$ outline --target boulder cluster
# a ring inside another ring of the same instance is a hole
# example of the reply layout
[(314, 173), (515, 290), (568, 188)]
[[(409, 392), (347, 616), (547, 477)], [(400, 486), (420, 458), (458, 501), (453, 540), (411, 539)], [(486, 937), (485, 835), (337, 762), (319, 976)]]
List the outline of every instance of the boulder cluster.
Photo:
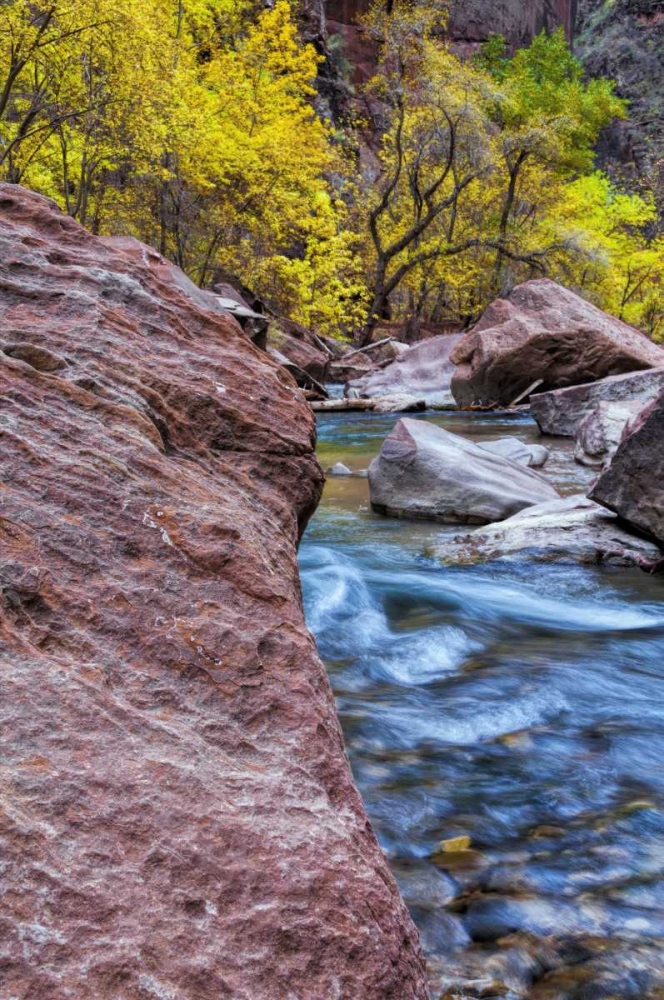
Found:
[(529, 448), (510, 438), (480, 446), (433, 424), (412, 418), (398, 421), (369, 470), (372, 509), (386, 515), (490, 526), (464, 537), (444, 540), (437, 552), (447, 560), (458, 562), (528, 555), (538, 558), (661, 568), (664, 538), (664, 350), (642, 334), (545, 278), (524, 284), (490, 306), (476, 327), (464, 336), (436, 337), (409, 350), (377, 374), (349, 383), (346, 393), (366, 397), (398, 386), (400, 392), (419, 392), (429, 404), (450, 393), (461, 410), (515, 410), (526, 401), (543, 434), (575, 439), (575, 461), (599, 473), (588, 495), (560, 498), (543, 474), (532, 469), (545, 463), (548, 450)]

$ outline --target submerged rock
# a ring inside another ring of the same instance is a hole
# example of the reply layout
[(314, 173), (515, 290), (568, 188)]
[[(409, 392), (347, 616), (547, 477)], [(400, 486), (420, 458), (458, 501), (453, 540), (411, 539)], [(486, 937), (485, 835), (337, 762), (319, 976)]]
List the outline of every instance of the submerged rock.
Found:
[(608, 467), (599, 478), (588, 495), (594, 500), (615, 513), (633, 527), (648, 534), (664, 546), (664, 393), (652, 404), (643, 410), (629, 427)]
[(384, 442), (380, 453), (369, 468), (370, 498), (373, 511), (390, 516), (418, 518), (441, 521), (483, 524), (502, 520), (524, 508), (559, 496), (552, 485), (541, 475), (425, 421), (405, 418), (400, 420)]
[(395, 361), (378, 371), (363, 378), (349, 382), (348, 394), (356, 392), (362, 398), (372, 398), (402, 395), (424, 399), (428, 407), (453, 408), (455, 404), (450, 387), (455, 365), (450, 361), (450, 354), (461, 339), (461, 334), (434, 337), (417, 344), (399, 355)]
[(502, 522), (466, 535), (443, 540), (435, 547), (434, 554), (447, 563), (473, 564), (501, 559), (577, 563), (594, 565), (639, 566), (656, 562), (663, 555), (654, 543), (630, 532), (620, 524), (617, 518), (583, 495), (576, 495), (531, 507)]
[(593, 383), (588, 383), (554, 391), (538, 393), (530, 397), (530, 409), (542, 432), (550, 435), (574, 437), (580, 424), (600, 403), (638, 403), (643, 407), (655, 400), (664, 389), (664, 366), (653, 369), (606, 378)]
[(253, 346), (211, 293), (203, 292), (157, 253), (133, 240), (95, 238), (46, 200), (16, 186), (0, 185), (0, 295), (5, 339), (26, 349), (0, 354), (2, 498), (0, 588), (3, 821), (2, 995), (49, 1000), (143, 998), (266, 1000), (347, 996), (363, 1000), (426, 1000), (427, 990), (417, 935), (370, 827), (352, 779), (327, 677), (303, 620), (295, 545), (319, 497), (323, 476), (313, 453), (314, 419), (289, 376)]
[(582, 938), (567, 947), (568, 956), (563, 950), (563, 959), (567, 957), (567, 964), (563, 961), (539, 980), (528, 995), (529, 1000), (659, 1000), (664, 994), (664, 960), (661, 947), (656, 943), (640, 943), (594, 937), (588, 940)]
[(470, 902), (464, 921), (465, 927), (473, 940), (479, 942), (492, 942), (517, 932), (544, 937), (556, 935), (562, 927), (574, 933), (599, 933), (603, 928), (603, 912), (589, 905), (584, 909), (577, 902), (558, 899), (549, 899), (543, 896), (514, 896), (494, 894), (478, 896)]
[(465, 336), (451, 354), (451, 360), (458, 366), (452, 380), (452, 391), (459, 407), (477, 407), (510, 406), (521, 394), (537, 390), (541, 392), (593, 381), (610, 376), (664, 365), (664, 349), (651, 342), (644, 334), (600, 310), (579, 296), (548, 279), (528, 281), (514, 289), (506, 299), (499, 299), (490, 305), (475, 328)]

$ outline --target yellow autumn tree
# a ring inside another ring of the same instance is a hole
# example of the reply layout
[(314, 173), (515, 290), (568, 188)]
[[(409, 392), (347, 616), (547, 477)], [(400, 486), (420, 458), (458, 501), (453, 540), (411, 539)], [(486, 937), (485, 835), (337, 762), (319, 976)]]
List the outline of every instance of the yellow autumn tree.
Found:
[(624, 108), (607, 81), (586, 81), (561, 32), (541, 37), (509, 59), (500, 38), (491, 40), (477, 60), (461, 61), (445, 44), (440, 0), (375, 0), (365, 23), (380, 51), (378, 70), (367, 95), (382, 124), (375, 158), (361, 164), (344, 155), (363, 138), (339, 136), (316, 110), (317, 54), (300, 40), (291, 0), (266, 6), (242, 0), (0, 0), (0, 176), (46, 193), (93, 232), (130, 234), (155, 246), (205, 287), (221, 274), (232, 273), (280, 310), (324, 334), (358, 334), (366, 343), (382, 318), (405, 321), (414, 337), (421, 321), (472, 323), (490, 300), (524, 278), (546, 273), (656, 336), (662, 333), (662, 242), (648, 239), (655, 211), (646, 199), (621, 194), (591, 168), (597, 130)]
[[(420, 321), (454, 320), (467, 326), (476, 320), (489, 301), (525, 279), (547, 275), (568, 284), (607, 309), (656, 332), (658, 286), (657, 245), (647, 243), (645, 226), (653, 211), (640, 197), (619, 195), (604, 178), (593, 173), (594, 144), (601, 128), (625, 110), (608, 80), (586, 81), (561, 32), (539, 35), (530, 46), (508, 59), (502, 39), (493, 39), (477, 60), (462, 62), (447, 46), (435, 22), (435, 7), (414, 7), (406, 0), (376, 0), (366, 24), (382, 47), (378, 74), (369, 87), (386, 111), (380, 150), (380, 176), (365, 192), (365, 256), (372, 289), (372, 304), (361, 340), (368, 342), (381, 319), (389, 318), (406, 323), (406, 335), (417, 336)], [(586, 198), (596, 209), (583, 212), (582, 201)]]
[(22, 0), (0, 4), (0, 169), (6, 178), (28, 185), (57, 199), (64, 209), (98, 233), (129, 233), (156, 246), (204, 285), (221, 266), (251, 285), (270, 275), (269, 291), (275, 305), (334, 334), (348, 327), (347, 291), (358, 279), (340, 191), (346, 169), (333, 144), (331, 131), (316, 115), (312, 102), (319, 60), (313, 48), (300, 42), (290, 2), (279, 0), (267, 10), (244, 0), (78, 0), (51, 0), (46, 7)]

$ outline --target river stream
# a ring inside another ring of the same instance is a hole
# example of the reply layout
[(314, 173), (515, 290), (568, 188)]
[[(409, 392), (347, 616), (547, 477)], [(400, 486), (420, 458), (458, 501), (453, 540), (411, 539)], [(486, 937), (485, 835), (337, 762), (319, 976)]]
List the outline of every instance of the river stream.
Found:
[[(425, 555), (442, 532), (467, 530), (380, 517), (370, 512), (367, 479), (333, 477), (302, 543), (301, 564), (307, 619), (330, 673), (354, 773), (375, 828), (418, 927), (428, 959), (433, 997), (574, 1000), (664, 998), (664, 582), (637, 571), (521, 563), (448, 568)], [(365, 469), (398, 417), (345, 413), (320, 415), (318, 456), (325, 468), (340, 460), (354, 470)], [(426, 414), (426, 418), (477, 442), (513, 434), (525, 441), (540, 440), (535, 426), (526, 416)], [(584, 489), (593, 474), (573, 463), (569, 441), (546, 440), (553, 453), (544, 471), (563, 495)]]

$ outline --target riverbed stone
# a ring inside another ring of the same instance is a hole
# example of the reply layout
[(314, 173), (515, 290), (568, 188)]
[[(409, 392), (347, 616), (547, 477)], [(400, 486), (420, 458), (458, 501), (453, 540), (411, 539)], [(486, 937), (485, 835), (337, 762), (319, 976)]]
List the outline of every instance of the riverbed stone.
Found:
[(584, 299), (553, 281), (545, 278), (525, 282), (513, 290), (506, 298), (497, 300), (489, 306), (477, 325), (460, 342), (449, 357), (458, 366), (452, 379), (452, 393), (461, 408), (509, 406), (528, 390), (541, 392), (593, 381), (610, 376), (664, 365), (664, 348), (655, 344), (640, 331), (605, 313)]
[(568, 950), (572, 953), (567, 963), (561, 961), (559, 967), (551, 970), (538, 981), (528, 995), (528, 1000), (659, 1000), (664, 994), (664, 955), (661, 947), (654, 943), (626, 943), (619, 940), (596, 938), (587, 939), (579, 938)]
[(664, 392), (657, 400), (639, 414), (629, 427), (608, 467), (601, 475), (589, 493), (592, 499), (615, 513), (628, 524), (654, 538), (659, 544), (664, 546)]
[(648, 570), (663, 557), (656, 543), (631, 532), (620, 523), (617, 517), (583, 495), (579, 494), (533, 506), (500, 523), (476, 531), (470, 534), (442, 540), (434, 549), (434, 554), (447, 563), (475, 564), (497, 560), (578, 563), (592, 565), (639, 566)]
[(557, 436), (574, 437), (579, 426), (586, 417), (601, 403), (639, 404), (644, 407), (655, 400), (664, 389), (664, 366), (651, 369), (605, 378), (592, 383), (586, 383), (548, 392), (538, 392), (530, 397), (530, 409), (543, 434)]
[(464, 918), (464, 924), (471, 938), (477, 942), (491, 942), (517, 932), (543, 937), (559, 934), (562, 926), (572, 933), (600, 933), (606, 925), (606, 913), (601, 907), (590, 904), (584, 907), (579, 902), (548, 898), (544, 896), (525, 896), (492, 894), (478, 896), (471, 901)]
[(559, 497), (554, 487), (541, 475), (426, 421), (402, 418), (385, 440), (380, 453), (369, 468), (370, 494), (372, 509), (388, 516), (407, 517), (440, 521), (482, 524), (503, 520), (526, 507)]

